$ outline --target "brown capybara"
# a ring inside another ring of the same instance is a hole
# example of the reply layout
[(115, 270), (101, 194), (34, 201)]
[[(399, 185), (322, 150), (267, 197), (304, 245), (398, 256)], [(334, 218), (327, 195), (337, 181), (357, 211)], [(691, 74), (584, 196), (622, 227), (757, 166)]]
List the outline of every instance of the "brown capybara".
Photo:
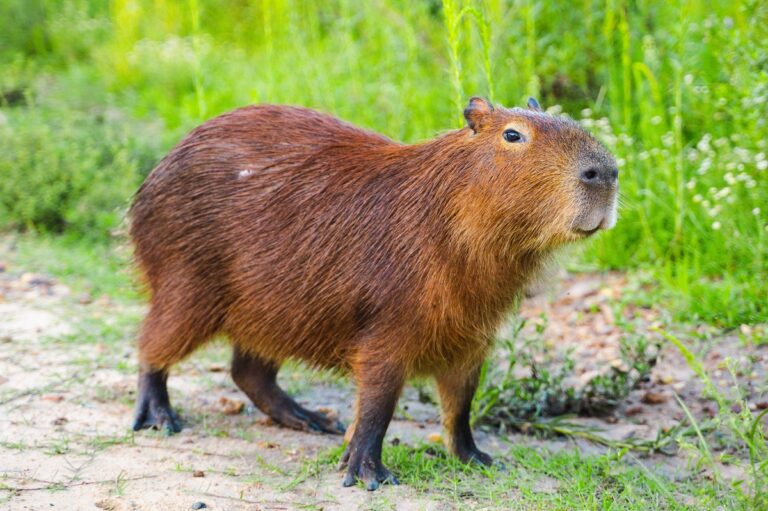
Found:
[(470, 429), (469, 414), (481, 364), (488, 353), (497, 328), (533, 273), (555, 248), (613, 226), (616, 216), (617, 166), (610, 154), (575, 122), (543, 113), (533, 98), (526, 109), (495, 107), (480, 98), (472, 98), (464, 113), (468, 126), (422, 143), (407, 146), (309, 109), (283, 106), (250, 106), (220, 116), (195, 129), (162, 160), (138, 191), (130, 213), (136, 258), (151, 290), (151, 307), (141, 329), (139, 393), (134, 429), (156, 427), (179, 432), (181, 422), (170, 406), (166, 385), (169, 368), (214, 336), (223, 334), (233, 343), (232, 379), (258, 408), (283, 426), (341, 434), (345, 428), (336, 421), (300, 406), (275, 383), (278, 370), (287, 359), (349, 372), (357, 384), (356, 416), (342, 462), (348, 466), (344, 486), (361, 479), (369, 490), (397, 480), (381, 463), (382, 442), (405, 380), (414, 375), (433, 375), (437, 382), (448, 449), (462, 460), (489, 464), (492, 458), (477, 448)]

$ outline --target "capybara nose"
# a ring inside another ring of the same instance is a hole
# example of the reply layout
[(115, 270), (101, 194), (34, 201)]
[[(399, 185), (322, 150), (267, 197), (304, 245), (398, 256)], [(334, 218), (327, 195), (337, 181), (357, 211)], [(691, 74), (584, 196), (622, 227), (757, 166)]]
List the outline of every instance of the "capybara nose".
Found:
[(580, 173), (580, 180), (584, 183), (591, 186), (610, 186), (615, 184), (618, 178), (618, 169), (610, 166), (596, 166), (594, 165), (587, 168)]

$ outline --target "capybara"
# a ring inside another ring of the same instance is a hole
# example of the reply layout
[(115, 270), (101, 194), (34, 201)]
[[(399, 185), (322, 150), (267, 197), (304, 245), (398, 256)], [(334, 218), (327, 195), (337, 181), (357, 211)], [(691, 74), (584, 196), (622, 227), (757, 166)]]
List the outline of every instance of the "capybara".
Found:
[(616, 223), (617, 164), (603, 146), (571, 120), (544, 113), (533, 98), (525, 109), (494, 106), (482, 98), (472, 98), (464, 112), (467, 126), (422, 143), (405, 145), (306, 108), (264, 105), (241, 108), (208, 121), (190, 133), (159, 163), (138, 191), (130, 212), (136, 259), (152, 295), (139, 338), (139, 392), (134, 430), (150, 426), (179, 432), (180, 419), (170, 406), (166, 384), (169, 368), (214, 336), (223, 335), (233, 343), (232, 378), (253, 404), (279, 424), (298, 429), (343, 434), (342, 424), (299, 405), (275, 383), (279, 368), (287, 359), (350, 373), (357, 385), (356, 417), (347, 434), (349, 442), (341, 464), (347, 466), (344, 487), (361, 480), (369, 490), (398, 480), (381, 464), (382, 442), (406, 378), (422, 374), (436, 377), (447, 448), (465, 462), (491, 463), (491, 457), (477, 448), (469, 425), (470, 408), (482, 363), (492, 345), (495, 331), (532, 275), (557, 247), (586, 237)]

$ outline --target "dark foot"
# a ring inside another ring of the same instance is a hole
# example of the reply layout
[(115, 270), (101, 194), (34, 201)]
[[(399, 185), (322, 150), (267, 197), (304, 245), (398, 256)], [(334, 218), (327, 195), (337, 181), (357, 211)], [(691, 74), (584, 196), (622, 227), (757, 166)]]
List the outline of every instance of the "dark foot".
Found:
[(474, 446), (456, 453), (457, 457), (463, 462), (468, 464), (475, 463), (486, 466), (493, 466), (493, 458), (489, 455), (481, 451)]
[(284, 426), (299, 430), (332, 434), (343, 435), (346, 430), (345, 426), (340, 421), (330, 418), (323, 413), (310, 411), (304, 408), (288, 397), (277, 406), (274, 406), (269, 409), (269, 415), (276, 422)]
[(277, 423), (283, 426), (299, 430), (336, 434), (344, 434), (345, 426), (337, 420), (332, 419), (321, 413), (308, 410), (302, 407), (280, 388), (276, 381), (277, 372), (279, 368), (278, 364), (244, 352), (236, 346), (233, 353), (232, 370), (232, 377), (236, 384), (251, 400), (255, 406)]
[(381, 462), (374, 457), (366, 454), (355, 457), (357, 459), (349, 460), (348, 448), (345, 452), (347, 458), (345, 462), (342, 456), (342, 464), (348, 464), (347, 472), (342, 484), (345, 488), (354, 485), (358, 479), (362, 481), (368, 491), (374, 491), (382, 484), (398, 485), (399, 481)]
[(181, 419), (171, 407), (166, 386), (167, 374), (163, 371), (143, 371), (139, 378), (139, 395), (134, 422), (132, 427), (134, 431), (145, 429), (154, 429), (161, 430), (170, 435), (181, 431)]

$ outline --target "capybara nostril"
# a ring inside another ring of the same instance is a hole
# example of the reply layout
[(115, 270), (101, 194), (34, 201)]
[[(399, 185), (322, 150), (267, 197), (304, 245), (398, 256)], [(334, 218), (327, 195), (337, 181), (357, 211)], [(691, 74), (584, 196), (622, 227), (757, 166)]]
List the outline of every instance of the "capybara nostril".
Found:
[(616, 167), (602, 166), (591, 166), (582, 171), (580, 175), (580, 180), (586, 184), (591, 185), (610, 185), (616, 182), (618, 177), (618, 170)]
[(582, 172), (581, 177), (582, 181), (589, 184), (595, 183), (598, 179), (599, 175), (599, 171), (593, 167)]

